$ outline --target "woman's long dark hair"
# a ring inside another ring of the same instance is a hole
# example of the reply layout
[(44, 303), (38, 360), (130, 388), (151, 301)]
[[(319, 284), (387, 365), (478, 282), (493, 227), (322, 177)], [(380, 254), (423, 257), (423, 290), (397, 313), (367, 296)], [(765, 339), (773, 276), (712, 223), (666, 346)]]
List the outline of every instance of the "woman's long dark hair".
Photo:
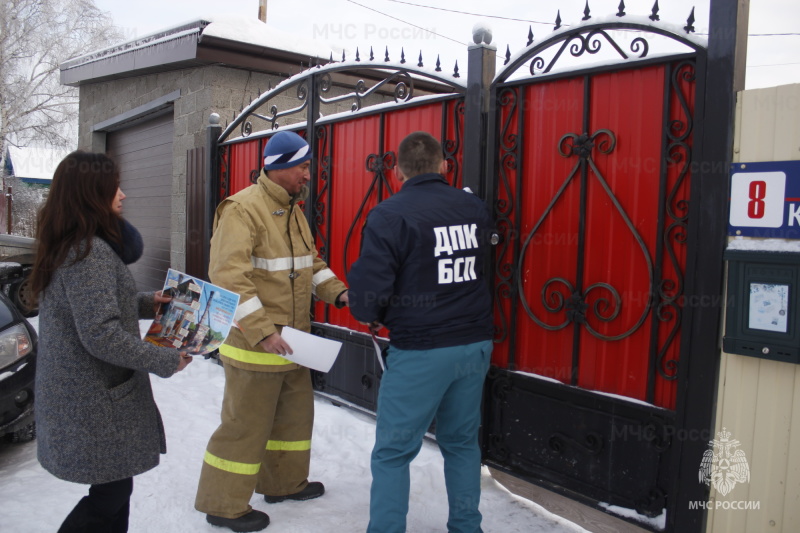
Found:
[(95, 235), (109, 242), (121, 243), (120, 218), (112, 209), (112, 202), (120, 185), (119, 170), (114, 161), (104, 154), (77, 151), (69, 154), (58, 166), (55, 172), (47, 199), (38, 216), (37, 238), (38, 242), (31, 279), (32, 290), (38, 295), (47, 288), (55, 271), (65, 262), (70, 250), (75, 250), (75, 262), (85, 258), (91, 250), (91, 240)]

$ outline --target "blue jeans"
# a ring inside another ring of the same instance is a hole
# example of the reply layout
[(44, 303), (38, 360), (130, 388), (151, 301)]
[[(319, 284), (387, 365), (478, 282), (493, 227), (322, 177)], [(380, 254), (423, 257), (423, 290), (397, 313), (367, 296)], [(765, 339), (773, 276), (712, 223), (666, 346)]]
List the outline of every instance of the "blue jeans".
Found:
[(478, 509), (480, 497), (480, 451), (478, 443), (482, 390), (491, 357), (492, 341), (483, 341), (474, 344), (427, 350), (401, 350), (390, 346), (387, 369), (381, 381), (377, 415), (376, 440), (371, 459), (372, 481), (368, 533), (405, 533), (410, 485), (409, 466), (420, 450), (425, 433), (435, 416), (437, 442), (444, 459), (444, 472), (449, 506), (448, 533), (481, 533), (481, 515)]

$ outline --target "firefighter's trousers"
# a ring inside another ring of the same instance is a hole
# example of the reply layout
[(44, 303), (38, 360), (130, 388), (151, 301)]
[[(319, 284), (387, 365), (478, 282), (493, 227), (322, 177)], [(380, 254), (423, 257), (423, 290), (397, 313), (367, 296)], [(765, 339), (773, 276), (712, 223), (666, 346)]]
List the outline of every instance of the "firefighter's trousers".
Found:
[(304, 489), (308, 483), (309, 461), (314, 409), (312, 388), (309, 370), (304, 368), (282, 372), (257, 372), (245, 370), (225, 364), (226, 383), (221, 413), (221, 424), (210, 438), (201, 472), (195, 508), (204, 513), (227, 518), (237, 518), (252, 510), (249, 502), (254, 492), (275, 496), (294, 494)]

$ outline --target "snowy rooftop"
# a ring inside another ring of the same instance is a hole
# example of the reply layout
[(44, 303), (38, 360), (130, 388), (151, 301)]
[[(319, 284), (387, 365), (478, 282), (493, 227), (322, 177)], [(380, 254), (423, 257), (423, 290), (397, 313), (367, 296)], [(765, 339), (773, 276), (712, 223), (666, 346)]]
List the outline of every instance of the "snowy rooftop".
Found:
[(103, 49), (94, 51), (82, 56), (68, 60), (61, 65), (62, 70), (128, 53), (147, 49), (157, 45), (192, 36), (200, 44), (205, 36), (311, 57), (327, 59), (333, 54), (342, 53), (318, 41), (303, 38), (268, 25), (256, 18), (237, 15), (221, 14), (213, 14), (208, 16), (201, 17), (122, 43)]
[(14, 174), (17, 178), (22, 178), (44, 180), (52, 180), (53, 175), (56, 168), (61, 161), (71, 150), (46, 148), (41, 146), (21, 147), (9, 146), (8, 149), (10, 160), (13, 166)]
[[(205, 19), (212, 23), (202, 32), (203, 36), (209, 36), (256, 45), (268, 48), (285, 51), (307, 56), (327, 59), (333, 54), (337, 56), (337, 50), (317, 40), (312, 40), (269, 26), (258, 19), (231, 15), (213, 15)], [(342, 54), (339, 49), (338, 54)]]

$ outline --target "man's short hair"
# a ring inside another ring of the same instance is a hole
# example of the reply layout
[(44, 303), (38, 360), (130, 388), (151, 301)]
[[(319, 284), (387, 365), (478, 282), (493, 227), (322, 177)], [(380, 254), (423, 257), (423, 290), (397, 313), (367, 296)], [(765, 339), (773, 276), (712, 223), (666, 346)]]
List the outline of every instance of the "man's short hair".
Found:
[(426, 173), (439, 173), (441, 164), (444, 158), (442, 147), (439, 141), (430, 134), (423, 131), (418, 131), (410, 134), (401, 141), (398, 150), (397, 163), (400, 170), (407, 179)]

